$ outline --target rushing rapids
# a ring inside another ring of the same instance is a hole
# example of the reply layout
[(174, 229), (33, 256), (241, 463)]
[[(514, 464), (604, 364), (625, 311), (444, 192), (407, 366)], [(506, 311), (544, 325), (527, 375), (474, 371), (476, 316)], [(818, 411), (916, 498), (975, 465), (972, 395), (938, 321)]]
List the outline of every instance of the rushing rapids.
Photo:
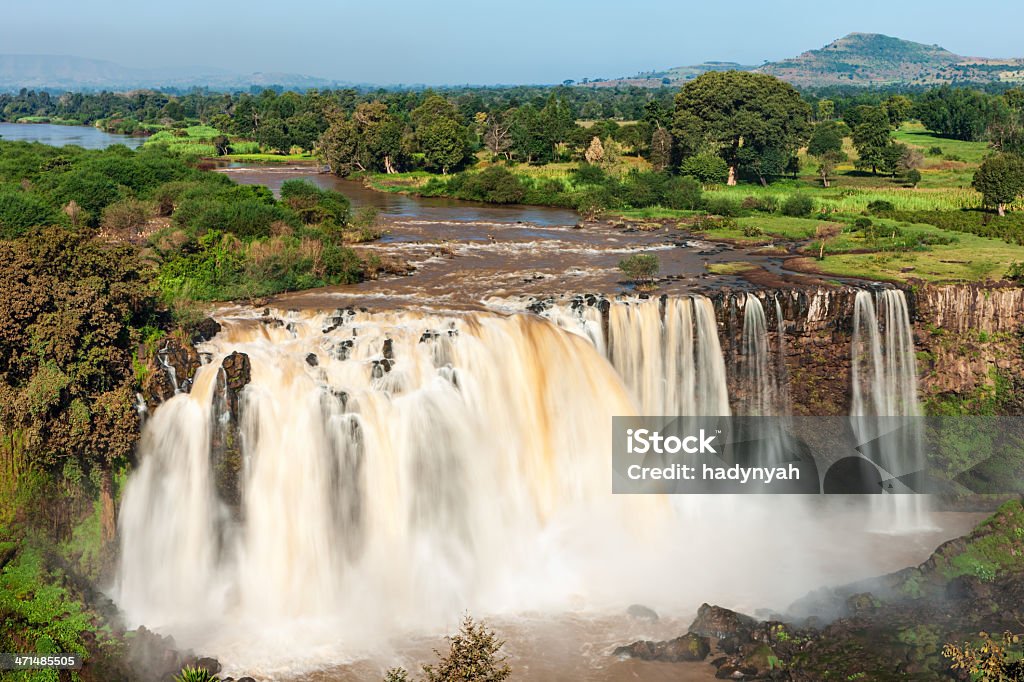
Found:
[[(246, 313), (221, 316), (222, 332), (200, 348), (206, 358), (187, 393), (180, 392), (156, 410), (145, 425), (138, 468), (127, 486), (119, 519), (122, 548), (116, 598), (131, 620), (215, 647), (218, 654), (268, 669), (296, 653), (275, 648), (301, 641), (311, 660), (320, 661), (327, 651), (358, 655), (383, 637), (450, 624), (467, 608), (477, 613), (518, 613), (535, 610), (565, 611), (582, 603), (599, 608), (650, 598), (692, 609), (694, 594), (663, 589), (686, 576), (711, 596), (719, 579), (735, 598), (742, 557), (752, 547), (771, 545), (771, 519), (755, 502), (702, 499), (716, 532), (706, 534), (694, 525), (694, 504), (670, 505), (657, 496), (612, 496), (609, 427), (613, 414), (728, 415), (732, 409), (714, 305), (702, 296), (550, 306), (534, 314), (389, 312), (285, 313), (282, 320)], [(769, 414), (778, 408), (784, 387), (776, 387), (764, 308), (755, 296), (746, 296), (743, 332), (744, 372), (768, 396), (753, 407)], [(808, 553), (785, 581), (746, 578), (751, 594), (797, 596), (821, 570)], [(714, 576), (685, 558), (720, 541), (736, 545), (736, 571)], [(252, 379), (236, 396), (228, 390), (224, 364), (237, 353), (247, 355)], [(795, 524), (805, 523), (802, 501), (775, 499), (772, 512)], [(906, 310), (886, 299), (890, 330), (906, 319)], [(776, 299), (777, 353), (782, 354), (784, 322)], [(910, 369), (894, 375), (882, 362), (885, 381), (913, 380)], [(878, 329), (858, 296), (858, 309), (867, 332)]]

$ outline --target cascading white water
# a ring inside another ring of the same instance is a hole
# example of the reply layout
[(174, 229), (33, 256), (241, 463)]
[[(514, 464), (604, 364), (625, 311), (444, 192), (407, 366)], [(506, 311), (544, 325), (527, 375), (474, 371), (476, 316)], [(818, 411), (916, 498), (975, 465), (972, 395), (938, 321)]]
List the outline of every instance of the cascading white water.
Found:
[[(711, 300), (696, 297), (611, 302), (604, 319), (596, 306), (546, 311), (554, 323), (532, 315), (392, 313), (356, 313), (338, 317), (292, 312), (284, 325), (243, 316), (221, 318), (222, 332), (202, 348), (210, 361), (197, 371), (190, 393), (179, 393), (155, 411), (144, 427), (139, 465), (127, 485), (119, 517), (121, 555), (115, 597), (131, 622), (174, 634), (180, 645), (198, 646), (249, 673), (280, 674), (358, 657), (410, 632), (445, 632), (463, 613), (490, 614), (620, 608), (634, 602), (692, 610), (696, 599), (725, 599), (739, 607), (748, 594), (781, 607), (821, 577), (820, 528), (798, 500), (772, 499), (770, 515), (755, 499), (696, 498), (677, 505), (657, 496), (611, 495), (610, 418), (615, 415), (728, 415), (726, 370)], [(806, 541), (806, 551), (793, 550), (785, 579), (747, 570), (749, 556), (772, 551), (780, 522)], [(229, 414), (222, 361), (236, 350), (249, 356), (252, 381), (239, 393), (236, 414)], [(231, 420), (237, 421), (241, 458), (236, 470), (226, 469), (219, 450)], [(712, 575), (691, 556), (709, 551), (720, 561)], [(751, 334), (767, 337), (763, 318), (751, 303)], [(224, 494), (224, 477), (237, 482), (238, 498)], [(769, 353), (766, 340), (751, 343), (758, 356)]]
[(748, 294), (745, 299), (744, 308), (744, 319), (741, 337), (740, 360), (745, 391), (744, 407), (742, 414), (753, 416), (766, 416), (775, 414), (777, 390), (769, 358), (770, 353), (766, 314), (760, 300), (754, 295)]
[(879, 293), (877, 314), (874, 298), (870, 292), (860, 290), (855, 298), (853, 342), (851, 364), (852, 386), (852, 400), (851, 415), (856, 416), (916, 416), (921, 413), (918, 401), (916, 360), (912, 328), (905, 293), (897, 289), (886, 289)]
[[(920, 422), (915, 418), (921, 415), (917, 385), (916, 354), (907, 300), (903, 291), (896, 289), (886, 289), (878, 293), (877, 299), (868, 291), (859, 291), (855, 299), (851, 364), (852, 399), (851, 417), (859, 442), (867, 444), (882, 436), (886, 440), (883, 480), (883, 492), (908, 492), (898, 478), (923, 471), (925, 465)], [(917, 529), (925, 525), (923, 497), (916, 495), (897, 495), (896, 499), (875, 507), (876, 523), (885, 529), (898, 532)], [(876, 463), (883, 458), (874, 455)]]
[(609, 312), (609, 356), (612, 364), (638, 401), (642, 414), (673, 416), (729, 415), (730, 411), (724, 359), (719, 341), (714, 309), (710, 299), (700, 296), (665, 299), (664, 305), (657, 299), (613, 303)]
[[(140, 449), (141, 462), (125, 491), (119, 522), (122, 547), (117, 599), (132, 621), (181, 633), (202, 623), (300, 623), (345, 637), (349, 652), (358, 640), (452, 621), (468, 606), (488, 612), (552, 606), (583, 592), (600, 601), (611, 597), (629, 571), (608, 570), (605, 585), (577, 582), (599, 565), (607, 565), (634, 543), (654, 548), (647, 536), (669, 518), (664, 503), (652, 497), (610, 497), (610, 433), (594, 426), (636, 412), (636, 405), (608, 362), (583, 338), (533, 316), (395, 314), (354, 316), (332, 331), (324, 317), (296, 317), (281, 327), (244, 319), (223, 319), (224, 330), (205, 349), (213, 360), (197, 372), (191, 394), (179, 394), (160, 407), (146, 425)], [(232, 351), (246, 352), (251, 361), (251, 382), (241, 393), (239, 422), (243, 459), (240, 472), (241, 504), (235, 513), (219, 494), (211, 438), (216, 426), (220, 361)], [(256, 648), (271, 658), (267, 642)], [(604, 546), (596, 537), (618, 537)], [(339, 632), (338, 617), (352, 629)]]

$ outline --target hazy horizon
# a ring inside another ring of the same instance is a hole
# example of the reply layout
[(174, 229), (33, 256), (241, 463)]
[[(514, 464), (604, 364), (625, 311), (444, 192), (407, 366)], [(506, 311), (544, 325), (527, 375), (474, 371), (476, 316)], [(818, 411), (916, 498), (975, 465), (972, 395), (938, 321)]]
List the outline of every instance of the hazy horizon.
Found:
[(199, 66), (241, 73), (284, 72), (357, 83), (442, 85), (446, 84), (555, 83), (568, 79), (612, 78), (713, 60), (755, 64), (791, 57), (852, 32), (880, 33), (942, 47), (965, 56), (1024, 57), (1012, 27), (1024, 19), (1024, 7), (993, 0), (978, 0), (970, 8), (977, 21), (963, 21), (963, 4), (952, 0), (896, 4), (873, 1), (836, 8), (802, 0), (785, 3), (785, 9), (754, 2), (692, 6), (655, 0), (640, 0), (628, 6), (606, 0), (552, 4), (534, 0), (525, 0), (513, 6), (482, 11), (478, 4), (455, 0), (430, 5), (400, 0), (386, 8), (342, 1), (312, 0), (304, 5), (259, 5), (232, 0), (215, 3), (184, 0), (165, 6), (109, 0), (86, 4), (65, 0), (24, 5), (0, 25), (0, 53), (65, 55), (110, 61), (129, 67), (180, 69)]

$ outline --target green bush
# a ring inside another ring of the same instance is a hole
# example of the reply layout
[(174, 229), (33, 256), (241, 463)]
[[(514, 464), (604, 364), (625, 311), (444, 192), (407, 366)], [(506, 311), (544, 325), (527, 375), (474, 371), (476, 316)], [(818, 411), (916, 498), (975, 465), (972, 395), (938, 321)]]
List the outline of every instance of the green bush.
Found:
[(9, 239), (24, 235), (30, 227), (52, 224), (58, 221), (58, 214), (42, 197), (13, 188), (0, 188), (0, 238)]
[(462, 174), (452, 179), (449, 183), (449, 188), (458, 198), (500, 204), (514, 204), (523, 202), (527, 193), (526, 187), (518, 177), (504, 167), (498, 166), (490, 166), (479, 172)]
[(863, 216), (855, 219), (853, 225), (854, 231), (865, 231), (872, 227), (873, 223), (871, 219)]
[(866, 208), (868, 213), (878, 216), (883, 216), (894, 212), (895, 208), (892, 202), (885, 200), (874, 200), (869, 203)]
[(338, 192), (321, 188), (306, 180), (291, 179), (283, 183), (280, 192), (282, 202), (295, 212), (305, 224), (311, 224), (332, 223), (338, 225), (345, 225), (349, 219), (350, 203), (347, 197)]
[(677, 177), (672, 179), (667, 183), (663, 202), (666, 207), (678, 210), (696, 210), (701, 208), (703, 204), (703, 192), (700, 182), (691, 177)]
[(724, 160), (716, 154), (698, 154), (682, 161), (679, 170), (680, 174), (693, 177), (705, 184), (722, 184), (728, 179), (728, 166)]
[(808, 217), (812, 212), (814, 208), (814, 202), (811, 197), (800, 193), (796, 193), (788, 197), (782, 204), (781, 211), (784, 215), (792, 217)]
[(764, 231), (760, 227), (753, 225), (747, 225), (743, 227), (742, 232), (745, 237), (758, 237), (763, 235)]
[(739, 201), (731, 197), (718, 195), (714, 193), (709, 193), (705, 198), (703, 204), (706, 211), (711, 214), (727, 217), (739, 217), (747, 213), (743, 210)]
[(605, 170), (598, 165), (586, 163), (581, 163), (574, 173), (574, 182), (579, 185), (594, 185), (605, 184), (610, 179)]
[(620, 261), (619, 268), (633, 283), (644, 283), (653, 281), (659, 271), (660, 265), (659, 260), (656, 255), (650, 254), (634, 254)]

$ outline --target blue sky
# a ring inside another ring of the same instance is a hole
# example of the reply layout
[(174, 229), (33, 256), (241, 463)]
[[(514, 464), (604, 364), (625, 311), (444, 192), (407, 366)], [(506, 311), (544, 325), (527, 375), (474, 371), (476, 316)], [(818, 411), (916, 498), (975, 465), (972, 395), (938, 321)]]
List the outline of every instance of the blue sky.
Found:
[(205, 65), (241, 72), (284, 71), (357, 82), (450, 84), (469, 83), (547, 83), (586, 77), (612, 77), (710, 60), (725, 60), (756, 64), (798, 54), (853, 31), (876, 32), (943, 46), (960, 54), (995, 57), (1024, 56), (1018, 30), (1024, 21), (1024, 3), (1017, 0), (847, 0), (843, 2), (682, 0), (512, 0), (497, 2), (458, 0), (350, 0), (173, 0), (165, 2), (110, 0), (37, 0), (10, 4), (0, 25), (0, 53), (68, 54), (115, 61), (128, 66), (156, 67)]

